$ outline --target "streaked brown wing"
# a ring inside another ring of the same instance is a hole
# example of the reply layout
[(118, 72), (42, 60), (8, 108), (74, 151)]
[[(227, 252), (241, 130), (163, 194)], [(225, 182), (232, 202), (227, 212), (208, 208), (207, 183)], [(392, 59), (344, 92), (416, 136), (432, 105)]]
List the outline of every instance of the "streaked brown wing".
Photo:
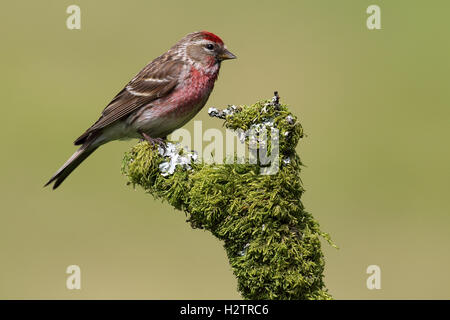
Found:
[(166, 95), (174, 89), (178, 83), (179, 76), (183, 68), (183, 63), (178, 60), (167, 60), (167, 57), (162, 56), (153, 61), (137, 74), (138, 75), (130, 81), (124, 89), (122, 89), (103, 111), (101, 117), (84, 133), (73, 143), (76, 145), (82, 144), (90, 133), (99, 130), (128, 115), (142, 106), (146, 105), (154, 100)]

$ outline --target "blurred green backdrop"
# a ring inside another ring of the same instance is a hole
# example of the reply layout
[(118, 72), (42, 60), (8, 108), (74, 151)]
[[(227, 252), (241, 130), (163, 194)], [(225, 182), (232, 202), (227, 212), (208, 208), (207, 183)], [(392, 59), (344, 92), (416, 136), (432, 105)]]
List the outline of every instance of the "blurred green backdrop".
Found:
[[(207, 106), (223, 107), (227, 104), (250, 104), (279, 90), (282, 98), (300, 118), (308, 137), (301, 142), (299, 151), (306, 166), (302, 178), (307, 191), (302, 201), (341, 248), (337, 251), (324, 243), (327, 266), (325, 282), (336, 299), (449, 298), (450, 235), (449, 170), (449, 48), (448, 1), (332, 1), (128, 1), (5, 1), (0, 12), (1, 52), (1, 101), (4, 120), (2, 127), (0, 246), (0, 298), (141, 299), (191, 298), (238, 299), (236, 283), (220, 243), (208, 233), (190, 229), (183, 214), (143, 193), (126, 186), (120, 168), (123, 153), (135, 142), (117, 142), (106, 145), (94, 154), (55, 192), (41, 187), (75, 149), (71, 142), (96, 120), (104, 106), (146, 63), (162, 53), (187, 33), (205, 29), (220, 35), (239, 59), (224, 63), (218, 83), (205, 108), (195, 119), (204, 121), (204, 128), (220, 126), (219, 122), (206, 116)], [(67, 265), (80, 265), (82, 274), (82, 289), (69, 291), (65, 286)], [(382, 30), (369, 31), (366, 27), (366, 7), (377, 3), (381, 8)], [(381, 290), (367, 290), (365, 269), (372, 264), (380, 265), (382, 271)], [(81, 6), (82, 30), (67, 30), (66, 9), (71, 3)]]

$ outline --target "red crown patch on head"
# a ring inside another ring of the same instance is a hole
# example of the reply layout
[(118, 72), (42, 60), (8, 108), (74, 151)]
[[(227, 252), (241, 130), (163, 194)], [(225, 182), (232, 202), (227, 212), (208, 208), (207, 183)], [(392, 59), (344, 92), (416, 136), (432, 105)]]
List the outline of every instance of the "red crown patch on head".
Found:
[(204, 36), (204, 38), (203, 39), (212, 41), (216, 43), (223, 44), (223, 42), (220, 37), (219, 37), (212, 33), (207, 31), (202, 31), (202, 33)]

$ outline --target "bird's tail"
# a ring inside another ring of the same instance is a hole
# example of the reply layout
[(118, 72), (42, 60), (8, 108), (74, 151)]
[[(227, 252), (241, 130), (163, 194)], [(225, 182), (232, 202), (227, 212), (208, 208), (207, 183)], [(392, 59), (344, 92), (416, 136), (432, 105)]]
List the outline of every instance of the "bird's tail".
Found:
[(87, 140), (63, 165), (50, 179), (44, 186), (45, 187), (54, 182), (53, 189), (56, 189), (70, 174), (74, 170), (91, 154), (98, 148), (98, 145), (94, 145), (95, 138)]

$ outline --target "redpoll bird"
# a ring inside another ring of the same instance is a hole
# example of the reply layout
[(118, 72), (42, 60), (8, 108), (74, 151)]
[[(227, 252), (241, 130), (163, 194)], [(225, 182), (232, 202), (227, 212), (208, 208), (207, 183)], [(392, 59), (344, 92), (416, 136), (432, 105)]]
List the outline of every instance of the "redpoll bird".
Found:
[(226, 47), (219, 37), (209, 32), (203, 31), (188, 34), (165, 53), (148, 64), (119, 92), (103, 111), (101, 116), (88, 130), (75, 140), (74, 145), (82, 145), (64, 164), (47, 183), (45, 187), (54, 181), (53, 189), (57, 188), (75, 168), (100, 146), (113, 140), (136, 138), (142, 138), (152, 143), (161, 143), (166, 136), (184, 125), (198, 113), (206, 103), (216, 81), (222, 60), (237, 58)]

